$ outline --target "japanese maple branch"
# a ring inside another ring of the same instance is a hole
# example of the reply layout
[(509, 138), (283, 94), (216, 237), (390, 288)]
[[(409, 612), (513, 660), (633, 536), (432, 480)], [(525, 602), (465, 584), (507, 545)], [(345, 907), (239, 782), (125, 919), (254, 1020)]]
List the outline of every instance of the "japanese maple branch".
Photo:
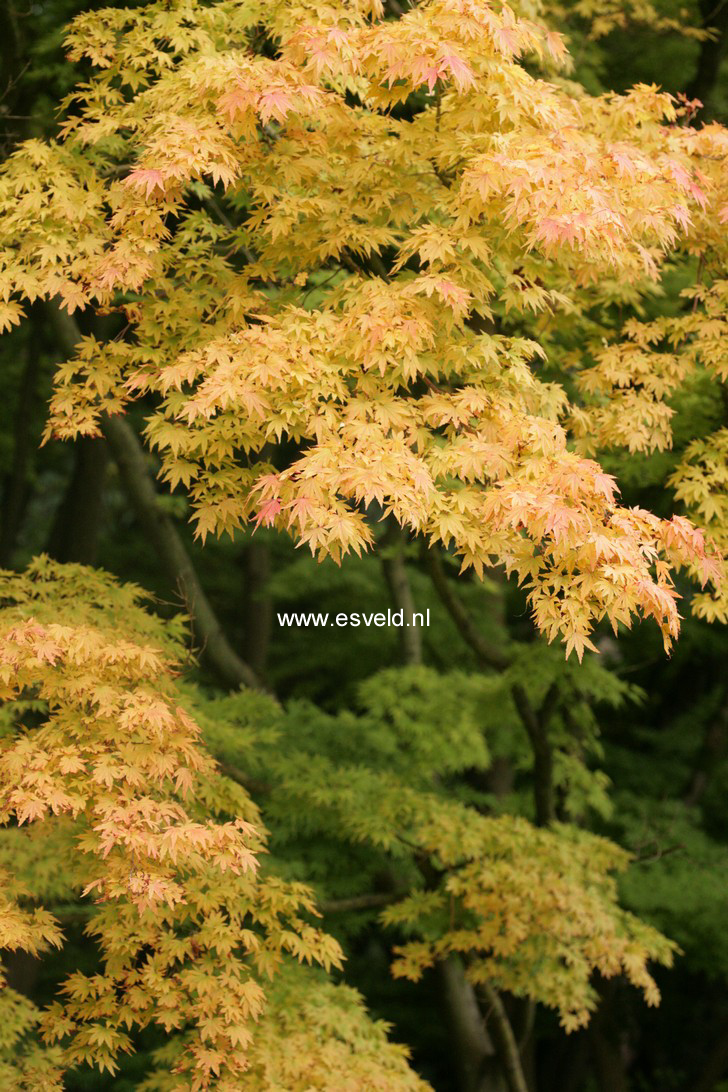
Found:
[[(157, 492), (148, 469), (144, 450), (135, 432), (121, 415), (101, 419), (100, 427), (117, 464), (120, 476), (130, 502), (145, 533), (154, 546), (171, 582), (179, 589), (190, 615), (194, 635), (200, 646), (201, 656), (228, 685), (235, 687), (246, 686), (262, 689), (262, 684), (250, 667), (232, 648), (200, 583), (191, 560), (173, 522), (160, 506)], [(56, 333), (65, 352), (70, 356), (81, 338), (81, 333), (73, 318), (51, 303), (49, 311)]]
[(424, 551), (424, 557), (434, 588), (453, 621), (458, 631), (475, 655), (481, 666), (503, 671), (511, 664), (511, 658), (507, 653), (490, 642), (483, 636), (474, 624), (468, 613), (454, 592), (444, 570), (437, 548), (431, 548)]
[(537, 826), (548, 826), (555, 818), (553, 779), (553, 749), (549, 741), (547, 727), (558, 701), (559, 691), (556, 683), (552, 684), (540, 709), (535, 711), (522, 685), (517, 683), (512, 686), (512, 695), (519, 715), (529, 737), (534, 757), (534, 794)]
[(321, 900), (318, 905), (323, 914), (338, 913), (380, 908), (401, 900), (403, 892), (382, 892), (366, 894), (339, 899)]
[(479, 990), (483, 1002), (487, 1008), (486, 1023), (490, 1023), (498, 1055), (504, 1071), (509, 1092), (528, 1092), (527, 1086), (518, 1048), (511, 1024), (500, 996), (490, 982), (479, 983)]
[[(539, 710), (535, 710), (523, 686), (516, 682), (512, 687), (512, 694), (515, 705), (529, 738), (534, 756), (534, 794), (537, 825), (546, 826), (554, 819), (553, 760), (553, 750), (548, 737), (548, 724), (555, 711), (559, 698), (559, 690), (556, 682), (551, 686)], [(513, 657), (487, 640), (476, 627), (462, 603), (453, 590), (444, 570), (437, 549), (431, 548), (425, 551), (425, 557), (434, 588), (461, 635), (473, 652), (481, 666), (492, 668), (502, 672), (510, 666)]]
[(160, 507), (157, 493), (147, 468), (144, 450), (133, 429), (123, 417), (115, 416), (102, 419), (101, 428), (116, 461), (123, 484), (141, 525), (153, 543), (169, 577), (180, 591), (190, 615), (194, 634), (200, 645), (201, 655), (227, 684), (237, 687), (243, 685), (255, 688), (262, 688), (257, 676), (230, 645), (217, 617), (200, 583), (193, 565), (172, 521)]

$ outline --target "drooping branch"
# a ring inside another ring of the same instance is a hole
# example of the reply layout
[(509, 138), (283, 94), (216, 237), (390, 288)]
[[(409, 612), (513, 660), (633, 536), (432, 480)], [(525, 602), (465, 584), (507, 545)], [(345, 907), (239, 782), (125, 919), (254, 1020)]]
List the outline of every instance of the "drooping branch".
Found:
[[(185, 546), (173, 522), (161, 507), (156, 489), (148, 468), (144, 450), (136, 434), (126, 419), (121, 416), (105, 417), (101, 420), (101, 430), (114, 458), (127, 495), (145, 535), (155, 549), (170, 581), (178, 590), (185, 603), (200, 650), (201, 656), (226, 684), (236, 688), (242, 686), (261, 688), (260, 681), (250, 667), (231, 646), (201, 584)], [(70, 356), (82, 336), (74, 320), (59, 308), (51, 305), (50, 312), (55, 330), (65, 352)]]
[(394, 892), (376, 892), (347, 898), (323, 900), (318, 903), (319, 909), (325, 914), (349, 912), (381, 908), (401, 899), (403, 894)]
[(537, 825), (545, 826), (552, 822), (555, 814), (553, 780), (553, 749), (549, 740), (547, 726), (558, 699), (558, 686), (554, 683), (549, 689), (540, 710), (535, 711), (522, 684), (514, 684), (511, 691), (519, 715), (529, 737), (534, 758), (534, 793)]
[(518, 1047), (513, 1032), (511, 1024), (500, 996), (490, 982), (486, 981), (479, 986), (487, 1010), (486, 1022), (490, 1024), (497, 1049), (510, 1092), (528, 1092)]
[[(549, 741), (547, 728), (559, 699), (559, 690), (555, 682), (550, 688), (539, 710), (534, 709), (523, 686), (517, 682), (511, 689), (516, 708), (529, 737), (534, 755), (534, 790), (537, 825), (547, 826), (554, 818), (553, 759), (553, 749)], [(511, 658), (508, 653), (489, 642), (479, 631), (448, 581), (436, 549), (430, 549), (424, 552), (434, 587), (461, 635), (473, 652), (481, 666), (503, 671), (511, 664)]]
[(488, 641), (478, 630), (461, 602), (453, 591), (445, 573), (439, 554), (435, 548), (424, 550), (424, 555), (433, 585), (439, 597), (466, 643), (472, 650), (481, 666), (503, 671), (511, 664), (511, 658), (507, 652)]

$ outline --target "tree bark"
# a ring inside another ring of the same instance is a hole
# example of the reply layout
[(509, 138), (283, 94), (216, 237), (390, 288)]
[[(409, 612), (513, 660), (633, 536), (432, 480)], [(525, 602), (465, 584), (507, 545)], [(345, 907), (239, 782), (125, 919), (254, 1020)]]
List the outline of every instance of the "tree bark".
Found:
[(466, 977), (461, 963), (456, 957), (451, 956), (437, 965), (443, 987), (443, 994), (456, 1050), (456, 1064), (461, 1092), (506, 1092), (506, 1084), (496, 1068), (496, 1051), (483, 1019), (474, 989)]
[(704, 1060), (701, 1070), (697, 1077), (687, 1088), (687, 1092), (714, 1092), (721, 1080), (728, 1071), (728, 1025), (724, 1022), (712, 1046)]
[(431, 548), (425, 551), (425, 557), (434, 588), (465, 642), (472, 650), (481, 666), (503, 671), (511, 664), (511, 658), (507, 652), (488, 641), (479, 631), (451, 587), (436, 548)]
[(182, 596), (190, 616), (193, 632), (199, 644), (202, 659), (230, 686), (261, 688), (260, 681), (250, 667), (232, 648), (202, 587), (187, 551), (172, 521), (159, 505), (156, 490), (147, 467), (144, 449), (129, 423), (121, 416), (105, 417), (101, 423), (102, 431), (115, 460), (126, 492), (139, 522), (161, 561), (170, 580)]
[(508, 1092), (529, 1092), (522, 1067), (519, 1049), (514, 1036), (512, 1027), (500, 996), (491, 983), (485, 982), (479, 986), (487, 1006), (486, 1023), (492, 1026), (494, 1039), (506, 1080)]
[[(516, 684), (511, 688), (515, 705), (529, 737), (534, 755), (534, 794), (537, 825), (549, 825), (555, 815), (553, 780), (553, 749), (548, 737), (548, 724), (558, 703), (559, 691), (555, 684), (549, 689), (540, 709), (534, 710), (523, 686)], [(473, 652), (481, 666), (504, 672), (512, 661), (509, 654), (486, 640), (474, 624), (468, 613), (451, 587), (435, 549), (428, 549), (425, 554), (434, 587), (461, 635)]]
[(552, 707), (558, 692), (554, 684), (548, 693), (538, 714), (533, 708), (524, 689), (519, 683), (512, 687), (512, 694), (516, 707), (529, 737), (534, 757), (534, 795), (537, 826), (547, 826), (553, 821), (555, 812), (553, 782), (553, 750), (548, 737), (547, 727), (551, 714)]
[(627, 1072), (627, 1061), (625, 1054), (626, 1042), (615, 1011), (615, 993), (618, 987), (617, 981), (613, 979), (602, 983), (599, 988), (601, 1002), (589, 1025), (588, 1032), (599, 1092), (629, 1092), (629, 1084)]

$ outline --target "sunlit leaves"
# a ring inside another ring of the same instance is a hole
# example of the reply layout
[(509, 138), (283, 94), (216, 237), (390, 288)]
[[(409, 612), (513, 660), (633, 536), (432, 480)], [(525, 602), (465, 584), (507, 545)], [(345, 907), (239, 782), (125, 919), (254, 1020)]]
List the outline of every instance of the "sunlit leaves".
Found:
[[(614, 278), (636, 301), (660, 276), (667, 256), (680, 247), (719, 246), (727, 139), (718, 125), (698, 131), (680, 125), (682, 106), (653, 86), (594, 98), (532, 76), (518, 61), (528, 54), (548, 69), (564, 50), (551, 28), (480, 0), (429, 0), (396, 19), (382, 19), (378, 5), (303, 8), (278, 0), (270, 5), (116, 11), (80, 16), (69, 35), (73, 55), (90, 57), (99, 72), (81, 91), (60, 145), (25, 144), (2, 171), (0, 200), (6, 210), (0, 291), (5, 325), (19, 320), (24, 299), (57, 295), (69, 312), (86, 306), (119, 307), (126, 323), (107, 345), (86, 337), (75, 360), (57, 372), (48, 435), (95, 434), (101, 412), (117, 413), (142, 394), (156, 399), (147, 434), (161, 456), (163, 478), (190, 491), (198, 534), (232, 532), (249, 522), (286, 531), (320, 557), (359, 552), (373, 543), (369, 514), (375, 505), (432, 542), (448, 543), (478, 573), (498, 562), (530, 585), (535, 619), (543, 632), (581, 654), (602, 617), (617, 625), (642, 614), (655, 617), (668, 643), (677, 631), (676, 598), (664, 562), (690, 565), (702, 580), (716, 573), (698, 536), (668, 547), (669, 527), (620, 509), (616, 489), (599, 489), (590, 461), (574, 459), (568, 442), (642, 450), (670, 444), (670, 394), (688, 375), (696, 355), (721, 376), (720, 321), (708, 295), (666, 349), (632, 322), (614, 342), (594, 348), (595, 367), (561, 356), (563, 386), (537, 377), (561, 323), (571, 332)], [(274, 59), (246, 46), (254, 27), (266, 26), (281, 46)], [(412, 120), (399, 120), (387, 111), (416, 91), (426, 97)], [(271, 447), (287, 451), (273, 489), (265, 463)], [(511, 338), (503, 330), (509, 322), (532, 323), (534, 338)], [(582, 387), (568, 398), (576, 365)]]
[[(62, 986), (62, 999), (36, 1017), (42, 1041), (62, 1047), (50, 1056), (65, 1067), (87, 1062), (114, 1073), (117, 1053), (131, 1048), (128, 1030), (156, 1023), (167, 1030), (192, 1027), (178, 1065), (190, 1089), (205, 1089), (218, 1079), (235, 1080), (247, 1069), (251, 1027), (263, 1011), (266, 997), (258, 979), (276, 972), (286, 953), (301, 962), (339, 966), (339, 945), (300, 915), (314, 912), (310, 893), (302, 886), (259, 876), (259, 857), (263, 847), (256, 808), (241, 790), (235, 801), (237, 816), (224, 815), (229, 794), (176, 687), (175, 662), (182, 652), (175, 624), (169, 629), (142, 610), (136, 590), (120, 588), (103, 575), (41, 559), (24, 575), (1, 576), (0, 693), (15, 728), (0, 741), (0, 817), (22, 854), (31, 847), (40, 855), (60, 849), (81, 896), (94, 899), (87, 931), (97, 942), (102, 965), (96, 974), (73, 973)], [(26, 908), (19, 900), (27, 893), (10, 883), (0, 905), (0, 946), (37, 953), (62, 941), (54, 916), (39, 907)], [(37, 865), (29, 870), (33, 897), (53, 892), (54, 886)], [(61, 841), (44, 839), (42, 827), (58, 821)], [(33, 693), (38, 708), (27, 724), (25, 695)]]

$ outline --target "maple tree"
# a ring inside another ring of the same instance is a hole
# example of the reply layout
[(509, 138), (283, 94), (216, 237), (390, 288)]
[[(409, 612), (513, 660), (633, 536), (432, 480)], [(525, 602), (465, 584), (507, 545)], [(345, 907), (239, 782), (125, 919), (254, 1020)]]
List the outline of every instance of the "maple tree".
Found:
[[(109, 1069), (147, 1023), (182, 1031), (158, 1052), (144, 1087), (339, 1088), (345, 1066), (355, 1088), (424, 1086), (347, 989), (289, 966), (291, 957), (337, 967), (340, 947), (316, 926), (312, 891), (261, 867), (266, 832), (249, 792), (218, 770), (199, 736), (228, 766), (241, 720), (255, 725), (236, 770), (261, 770), (268, 812), (282, 826), (302, 818), (401, 867), (407, 881), (382, 911), (382, 924), (412, 936), (400, 945), (393, 971), (414, 979), (438, 965), (498, 1015), (508, 1088), (524, 1088), (497, 990), (556, 1009), (568, 1030), (585, 1023), (598, 1002), (592, 975), (625, 975), (653, 1004), (659, 996), (647, 962), (671, 962), (674, 946), (620, 906), (615, 876), (628, 862), (620, 847), (565, 821), (604, 806), (604, 784), (588, 767), (593, 702), (627, 697), (585, 661), (583, 677), (556, 660), (485, 642), (452, 592), (440, 553), (483, 576), (498, 565), (524, 583), (536, 629), (582, 659), (600, 622), (627, 627), (637, 615), (655, 619), (668, 649), (679, 630), (677, 571), (706, 589), (692, 598), (699, 617), (726, 620), (725, 428), (693, 442), (672, 474), (675, 496), (695, 519), (621, 504), (617, 480), (596, 458), (607, 449), (646, 454), (671, 445), (675, 398), (700, 376), (723, 381), (728, 137), (718, 123), (694, 128), (692, 104), (642, 83), (625, 94), (590, 95), (573, 78), (563, 33), (570, 7), (429, 0), (394, 14), (376, 0), (180, 3), (82, 13), (68, 32), (69, 58), (94, 70), (69, 98), (58, 140), (25, 140), (0, 170), (0, 327), (13, 328), (37, 300), (47, 300), (69, 358), (56, 367), (45, 441), (104, 435), (143, 513), (157, 502), (124, 414), (140, 403), (162, 481), (187, 493), (198, 538), (249, 528), (277, 530), (336, 563), (376, 545), (380, 522), (390, 527), (390, 585), (396, 589), (407, 538), (418, 538), (445, 609), (491, 677), (446, 680), (466, 705), (480, 685), (531, 744), (536, 777), (532, 818), (490, 814), (441, 790), (439, 774), (488, 767), (478, 719), (459, 725), (448, 708), (436, 722), (438, 745), (430, 750), (417, 733), (435, 696), (414, 647), (393, 688), (411, 687), (414, 714), (398, 713), (401, 737), (381, 753), (362, 741), (381, 738), (392, 709), (386, 676), (374, 679), (359, 717), (315, 717), (316, 739), (249, 690), (218, 704), (177, 680), (184, 629), (141, 610), (135, 589), (42, 560), (3, 583), (3, 820), (30, 824), (9, 829), (13, 852), (62, 855), (74, 893), (97, 900), (89, 924), (103, 962), (97, 976), (71, 975), (58, 1002), (39, 1013), (8, 990), (8, 1080), (20, 1087), (60, 1086), (62, 1069), (87, 1061)], [(184, 592), (199, 645), (228, 683), (259, 681), (225, 644), (181, 546), (154, 510), (150, 533)], [(9, 883), (3, 945), (35, 952), (61, 941), (57, 922), (35, 906), (49, 890), (41, 874), (25, 893)], [(647, 315), (678, 261), (698, 263), (681, 312)], [(624, 11), (578, 5), (595, 39), (621, 21)], [(329, 755), (322, 740), (355, 726), (358, 746)], [(585, 729), (576, 741), (567, 708), (575, 693)]]
[[(316, 552), (337, 557), (373, 542), (365, 509), (379, 503), (407, 529), (454, 548), (477, 571), (498, 562), (529, 582), (537, 625), (550, 639), (559, 632), (581, 654), (593, 624), (605, 616), (615, 625), (639, 611), (658, 620), (668, 645), (679, 624), (669, 567), (692, 564), (703, 582), (717, 574), (700, 534), (678, 519), (662, 520), (618, 506), (616, 482), (568, 444), (565, 385), (538, 377), (542, 355), (565, 376), (581, 366), (544, 331), (552, 315), (565, 315), (572, 339), (589, 335), (594, 308), (637, 303), (659, 280), (660, 268), (679, 247), (721, 262), (726, 138), (720, 126), (686, 127), (687, 108), (646, 85), (621, 96), (588, 97), (563, 81), (567, 58), (561, 35), (506, 7), (441, 0), (384, 21), (380, 4), (242, 6), (111, 9), (78, 17), (68, 37), (72, 58), (88, 57), (99, 72), (77, 92), (59, 144), (25, 143), (3, 171), (5, 324), (19, 320), (23, 297), (57, 296), (66, 310), (111, 306), (120, 292), (139, 297), (115, 304), (128, 332), (102, 344), (91, 334), (57, 374), (47, 436), (96, 434), (102, 413), (117, 413), (142, 392), (159, 396), (146, 433), (162, 457), (163, 478), (191, 490), (198, 533), (231, 531), (249, 520), (291, 531)], [(647, 447), (656, 437), (640, 418), (644, 400), (629, 384), (605, 412), (574, 404), (576, 435), (593, 427), (602, 442)], [(260, 455), (285, 436), (300, 452), (277, 468)], [(523, 315), (526, 337), (502, 333), (497, 313)], [(420, 89), (426, 98), (412, 118), (395, 118), (394, 108)], [(255, 52), (250, 42), (261, 33), (277, 43), (274, 59)], [(665, 392), (648, 391), (650, 414), (659, 418)], [(532, 76), (519, 60), (526, 55), (553, 79)], [(240, 215), (231, 220), (217, 202), (223, 194)]]

